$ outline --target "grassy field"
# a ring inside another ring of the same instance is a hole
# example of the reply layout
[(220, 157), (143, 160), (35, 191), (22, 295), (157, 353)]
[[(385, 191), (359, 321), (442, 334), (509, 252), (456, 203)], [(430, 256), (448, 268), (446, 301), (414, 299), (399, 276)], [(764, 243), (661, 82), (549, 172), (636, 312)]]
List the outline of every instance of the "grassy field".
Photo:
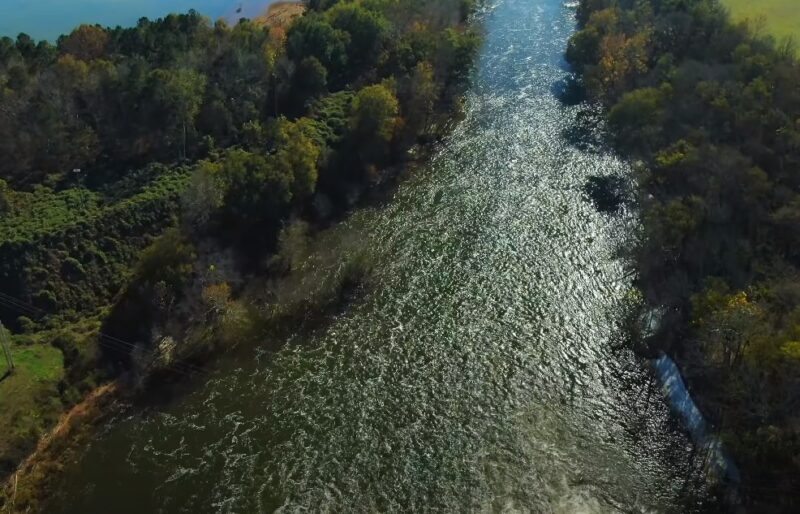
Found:
[(787, 37), (793, 37), (796, 43), (800, 43), (800, 2), (796, 0), (721, 0), (730, 10), (734, 20), (749, 19), (755, 21), (763, 17), (766, 30), (780, 40)]
[[(33, 449), (38, 439), (48, 428), (54, 424), (63, 409), (58, 388), (58, 384), (63, 376), (63, 361), (61, 351), (49, 345), (35, 344), (28, 346), (12, 343), (12, 352), (16, 367), (15, 373), (0, 382), (0, 477), (13, 469), (18, 461)], [(6, 364), (3, 358), (0, 364), (0, 377), (6, 373)]]
[[(96, 337), (101, 322), (96, 319), (87, 319), (75, 324), (63, 324), (56, 329), (30, 334), (15, 335), (10, 338), (12, 354), (16, 369), (12, 375), (5, 376), (7, 369), (5, 360), (0, 352), (0, 377), (4, 377), (0, 382), (0, 488), (2, 488), (2, 479), (15, 469), (18, 463), (32, 451), (40, 437), (54, 426), (65, 409), (80, 401), (88, 392), (97, 386), (97, 378), (94, 372), (98, 349)], [(2, 508), (2, 498), (0, 498), (0, 512), (5, 512)]]

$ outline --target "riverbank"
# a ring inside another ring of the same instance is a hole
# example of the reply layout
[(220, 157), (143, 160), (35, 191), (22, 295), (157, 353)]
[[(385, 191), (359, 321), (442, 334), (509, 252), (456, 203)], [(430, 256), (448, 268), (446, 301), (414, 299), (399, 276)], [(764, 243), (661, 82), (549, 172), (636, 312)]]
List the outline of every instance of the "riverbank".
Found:
[[(147, 398), (169, 396), (171, 404), (182, 401), (194, 386), (186, 389), (186, 381), (194, 381), (197, 387), (209, 377), (206, 373), (220, 357), (252, 352), (255, 346), (277, 352), (286, 338), (321, 331), (362, 297), (371, 284), (372, 265), (357, 241), (344, 242), (339, 234), (346, 217), (327, 227), (313, 227), (298, 221), (289, 229), (281, 247), (271, 258), (274, 268), (284, 270), (271, 276), (251, 277), (251, 285), (240, 294), (247, 299), (250, 309), (258, 309), (262, 314), (250, 322), (259, 328), (247, 339), (190, 354), (191, 369), (196, 370), (187, 375), (187, 362), (171, 360), (151, 369), (146, 381), (115, 381), (94, 389), (80, 402), (63, 414), (55, 426), (40, 439), (35, 449), (0, 486), (0, 513), (47, 512), (57, 486), (70, 464), (80, 459), (85, 446), (110, 416), (134, 412), (149, 405)], [(431, 144), (417, 148), (417, 158), (382, 174), (380, 184), (366, 192), (355, 211), (384, 203), (403, 179), (430, 158)], [(449, 125), (445, 124), (437, 133), (439, 138), (444, 136)]]
[[(39, 266), (30, 276), (47, 283), (47, 292), (30, 282), (21, 283), (1, 315), (26, 337), (63, 356), (63, 375), (49, 379), (52, 404), (36, 406), (52, 415), (79, 402), (15, 475), (11, 499), (21, 509), (38, 509), (57, 492), (63, 462), (51, 457), (55, 446), (71, 457), (79, 454), (86, 436), (74, 427), (103, 419), (104, 394), (80, 403), (80, 396), (109, 377), (125, 377), (115, 388), (130, 397), (145, 399), (178, 377), (204, 373), (200, 367), (222, 353), (230, 354), (258, 343), (271, 348), (270, 336), (318, 326), (347, 306), (367, 278), (370, 264), (361, 260), (357, 248), (342, 257), (324, 249), (325, 227), (334, 227), (360, 206), (380, 196), (411, 164), (410, 150), (442, 127), (458, 105), (478, 41), (466, 23), (466, 11), (413, 30), (433, 42), (411, 69), (405, 62), (375, 70), (367, 47), (391, 49), (397, 42), (386, 39), (394, 12), (366, 11), (360, 5), (347, 3), (317, 14), (307, 24), (295, 21), (306, 8), (293, 2), (272, 6), (263, 22), (294, 30), (294, 43), (322, 31), (339, 37), (336, 58), (318, 53), (316, 45), (287, 47), (283, 32), (262, 30), (254, 23), (212, 26), (207, 19), (192, 13), (122, 29), (93, 28), (100, 39), (111, 42), (110, 32), (135, 33), (132, 41), (159, 40), (173, 35), (175, 20), (187, 34), (185, 53), (215, 37), (219, 53), (208, 77), (196, 69), (184, 77), (198, 103), (195, 131), (207, 131), (207, 137), (182, 132), (180, 178), (167, 195), (143, 191), (140, 199), (163, 201), (162, 209), (147, 209), (124, 194), (171, 174), (172, 167), (155, 164), (136, 174), (106, 167), (93, 170), (92, 186), (76, 186), (61, 176), (65, 196), (82, 195), (91, 201), (63, 201), (65, 211), (113, 197), (133, 210), (114, 220), (135, 219), (150, 227), (168, 228), (141, 238), (144, 249), (126, 246), (137, 233), (130, 224), (120, 231), (109, 223), (94, 228), (91, 236), (76, 238), (92, 248), (58, 242), (48, 244), (44, 257), (67, 263), (46, 280)], [(34, 200), (52, 212), (51, 191), (41, 187), (39, 196), (8, 191), (14, 213), (23, 213)], [(131, 47), (96, 49), (85, 55), (78, 40), (70, 49), (89, 60), (106, 51), (111, 66), (125, 66)], [(206, 85), (219, 93), (245, 75), (256, 86), (239, 95), (205, 96)], [(366, 23), (359, 44), (346, 45), (349, 15)], [(10, 219), (9, 233), (36, 246), (21, 215)], [(228, 133), (206, 123), (212, 113), (231, 122)], [(96, 294), (111, 305), (97, 310), (88, 304), (88, 291)], [(310, 269), (296, 263), (312, 249), (317, 257)], [(123, 282), (115, 287), (96, 287), (106, 275)], [(433, 6), (418, 5), (405, 15), (421, 17)], [(171, 80), (173, 70), (152, 74), (153, 80)], [(69, 319), (89, 327), (74, 335)], [(10, 245), (7, 266), (20, 266)], [(228, 52), (238, 52), (240, 61), (225, 61)], [(35, 320), (19, 317), (20, 311), (36, 313)], [(167, 136), (160, 141), (167, 149), (176, 141)], [(175, 152), (152, 152), (153, 160)], [(263, 66), (239, 66), (242, 62), (263, 62)], [(278, 62), (288, 70), (286, 75), (275, 71)], [(40, 435), (52, 424), (35, 425)], [(50, 226), (33, 227), (49, 236)], [(254, 105), (271, 107), (261, 114)], [(234, 37), (249, 30), (247, 39)], [(453, 55), (435, 50), (446, 47)]]
[(578, 10), (580, 30), (570, 41), (566, 55), (580, 75), (589, 95), (604, 106), (611, 142), (620, 153), (637, 162), (638, 206), (642, 214), (643, 228), (639, 244), (629, 252), (635, 263), (645, 311), (663, 313), (659, 329), (647, 341), (651, 352), (664, 351), (676, 360), (702, 413), (741, 469), (741, 497), (745, 508), (760, 512), (796, 512), (800, 502), (800, 423), (796, 420), (800, 402), (800, 353), (797, 342), (800, 313), (798, 239), (797, 203), (800, 197), (796, 176), (800, 147), (786, 142), (799, 136), (796, 120), (800, 112), (800, 66), (792, 48), (776, 44), (770, 35), (733, 22), (718, 0), (700, 0), (695, 8), (652, 2), (651, 9), (623, 8), (612, 2), (582, 1)]
[(95, 426), (100, 423), (113, 411), (112, 404), (119, 399), (122, 390), (117, 382), (112, 382), (101, 386), (91, 392), (80, 402), (63, 415), (55, 426), (39, 442), (34, 452), (25, 459), (18, 468), (0, 487), (0, 512), (9, 513), (42, 512), (42, 508), (53, 490), (52, 486), (67, 463), (78, 458), (80, 448), (86, 444), (91, 437)]
[[(536, 513), (563, 510), (684, 512), (682, 498), (692, 496), (686, 439), (669, 428), (667, 409), (636, 358), (614, 348), (614, 320), (629, 283), (612, 251), (614, 237), (630, 227), (629, 219), (599, 213), (583, 197), (583, 187), (591, 176), (624, 175), (629, 168), (614, 156), (576, 149), (563, 134), (581, 118), (581, 108), (561, 105), (550, 87), (565, 76), (560, 57), (573, 26), (572, 13), (561, 1), (506, 0), (487, 13), (487, 37), (463, 121), (434, 153), (434, 158), (400, 185), (389, 203), (354, 211), (345, 222), (331, 227), (328, 252), (365, 253), (373, 269), (365, 296), (321, 330), (291, 336), (288, 344), (275, 354), (258, 348), (228, 362), (220, 373), (191, 395), (107, 427), (79, 462), (70, 467), (61, 504), (69, 512), (200, 511), (215, 505), (234, 512), (309, 511), (324, 505), (330, 510), (423, 511), (462, 512), (511, 509)], [(316, 288), (313, 279), (296, 284), (304, 288)]]
[[(367, 263), (359, 259), (357, 247), (347, 248), (347, 255), (326, 250), (329, 242), (326, 230), (318, 229), (312, 235), (308, 226), (299, 223), (273, 258), (275, 266), (286, 268), (284, 272), (274, 276), (252, 277), (252, 285), (241, 295), (250, 299), (252, 308), (258, 302), (264, 313), (253, 323), (258, 325), (257, 334), (251, 340), (200, 349), (190, 354), (190, 363), (177, 356), (152, 367), (148, 377), (124, 377), (91, 390), (84, 398), (61, 415), (51, 428), (46, 425), (39, 427), (43, 434), (32, 452), (0, 484), (0, 513), (49, 512), (58, 493), (57, 484), (63, 480), (65, 469), (80, 458), (90, 440), (111, 416), (133, 413), (150, 405), (152, 399), (172, 398), (169, 402), (179, 402), (195, 387), (201, 386), (214, 362), (224, 354), (230, 355), (251, 351), (254, 344), (274, 352), (282, 346), (278, 342), (292, 334), (320, 330), (334, 316), (343, 313), (367, 284), (370, 271)], [(12, 378), (18, 380), (27, 373), (28, 359), (23, 359), (21, 353), (15, 352), (18, 357), (18, 370)], [(32, 350), (50, 349), (58, 355), (58, 350), (47, 345), (36, 345)], [(2, 389), (10, 393), (2, 397), (3, 403), (13, 398), (11, 389)], [(260, 303), (257, 298), (270, 297), (269, 303)], [(29, 407), (34, 413), (43, 407)], [(305, 262), (304, 266), (296, 268), (298, 262)], [(51, 411), (44, 411), (48, 415), (58, 415)], [(188, 332), (195, 328), (186, 326)], [(14, 415), (14, 411), (2, 414)]]

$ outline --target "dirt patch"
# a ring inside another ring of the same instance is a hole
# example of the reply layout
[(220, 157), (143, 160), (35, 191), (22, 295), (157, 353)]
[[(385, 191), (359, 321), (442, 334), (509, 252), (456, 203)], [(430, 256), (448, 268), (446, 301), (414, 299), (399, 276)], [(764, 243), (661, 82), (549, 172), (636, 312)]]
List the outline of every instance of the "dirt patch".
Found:
[(302, 15), (306, 10), (306, 6), (304, 2), (285, 1), (286, 2), (278, 2), (270, 5), (265, 13), (254, 20), (256, 23), (273, 28), (287, 28), (294, 19)]

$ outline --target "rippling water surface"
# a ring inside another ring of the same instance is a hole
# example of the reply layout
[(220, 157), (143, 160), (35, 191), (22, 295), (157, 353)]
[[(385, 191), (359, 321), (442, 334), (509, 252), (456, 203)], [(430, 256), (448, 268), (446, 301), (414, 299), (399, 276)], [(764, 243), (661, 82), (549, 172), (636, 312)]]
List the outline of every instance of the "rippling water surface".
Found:
[(559, 0), (500, 0), (482, 15), (486, 37), (464, 119), (442, 145), (429, 166), (404, 183), (387, 206), (363, 210), (335, 230), (350, 239), (357, 236), (378, 266), (374, 285), (362, 300), (316, 336), (295, 336), (277, 354), (263, 351), (220, 367), (209, 383), (179, 401), (116, 421), (101, 434), (69, 474), (61, 506), (71, 513), (332, 511), (685, 512), (703, 495), (694, 484), (691, 445), (677, 430), (643, 363), (615, 344), (620, 305), (631, 286), (613, 250), (636, 223), (631, 215), (600, 215), (584, 197), (582, 189), (589, 176), (626, 174), (627, 165), (610, 155), (580, 150), (565, 139), (586, 107), (562, 105), (553, 94), (554, 84), (566, 77), (561, 56), (574, 25), (574, 10)]

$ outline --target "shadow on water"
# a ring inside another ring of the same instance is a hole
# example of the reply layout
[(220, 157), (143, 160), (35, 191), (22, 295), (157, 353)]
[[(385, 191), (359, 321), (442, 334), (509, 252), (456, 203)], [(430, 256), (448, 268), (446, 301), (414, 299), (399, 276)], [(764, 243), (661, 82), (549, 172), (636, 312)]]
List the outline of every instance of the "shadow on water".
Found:
[(558, 59), (557, 62), (557, 68), (563, 71), (570, 72), (574, 71), (571, 65), (567, 60), (565, 56), (566, 55), (561, 54)]
[(607, 214), (613, 214), (617, 213), (630, 197), (629, 185), (627, 180), (623, 177), (618, 175), (610, 176), (590, 176), (583, 188), (585, 194), (599, 212)]
[(607, 138), (603, 122), (602, 117), (596, 108), (591, 106), (586, 105), (581, 111), (577, 113), (574, 122), (570, 124), (562, 130), (562, 136), (566, 143), (583, 152), (593, 154), (603, 154), (608, 152)]
[(555, 82), (551, 87), (551, 91), (556, 98), (565, 106), (573, 106), (578, 105), (586, 101), (587, 97), (585, 89), (581, 83), (573, 76), (569, 76)]
[[(569, 144), (582, 151), (590, 153), (604, 153), (609, 151), (601, 115), (596, 107), (587, 103), (587, 95), (584, 85), (574, 76), (570, 75), (553, 83), (551, 87), (551, 91), (561, 104), (568, 107), (581, 106), (582, 110), (577, 115), (574, 122), (563, 129), (562, 135)], [(629, 201), (632, 195), (629, 182), (625, 177), (618, 175), (604, 176), (597, 175), (589, 177), (583, 187), (583, 192), (599, 212), (606, 214), (617, 214), (623, 205)]]

